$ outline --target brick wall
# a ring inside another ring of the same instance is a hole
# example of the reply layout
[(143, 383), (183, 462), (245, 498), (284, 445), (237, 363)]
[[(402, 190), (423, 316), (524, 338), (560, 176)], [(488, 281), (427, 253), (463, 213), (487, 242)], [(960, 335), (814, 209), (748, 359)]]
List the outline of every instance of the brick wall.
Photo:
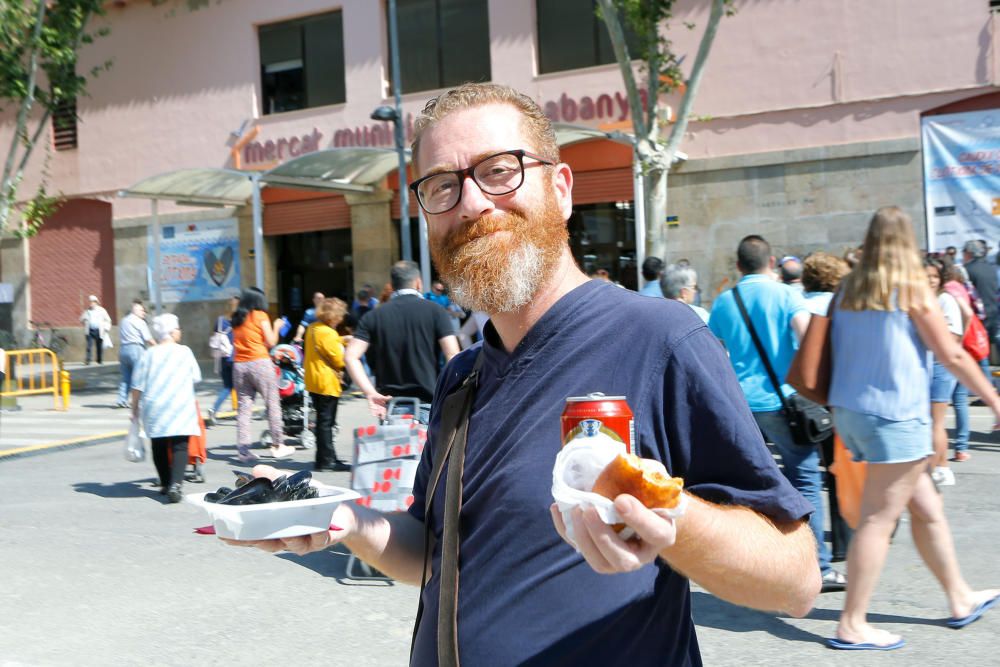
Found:
[(30, 320), (49, 322), (56, 327), (79, 326), (78, 320), (89, 294), (96, 294), (115, 322), (118, 318), (115, 312), (115, 267), (111, 204), (97, 200), (73, 199), (68, 201), (44, 224), (39, 233), (29, 241), (30, 267), (29, 287), (31, 296)]

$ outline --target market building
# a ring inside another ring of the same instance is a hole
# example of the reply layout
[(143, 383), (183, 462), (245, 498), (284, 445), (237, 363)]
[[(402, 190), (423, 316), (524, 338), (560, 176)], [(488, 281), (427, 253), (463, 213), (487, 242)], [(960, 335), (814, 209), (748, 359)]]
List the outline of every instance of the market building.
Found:
[[(82, 356), (82, 332), (73, 331), (88, 294), (98, 294), (117, 322), (134, 298), (154, 300), (157, 274), (163, 307), (181, 316), (187, 342), (203, 355), (211, 324), (227, 296), (252, 283), (264, 287), (275, 311), (297, 319), (315, 290), (348, 299), (365, 283), (381, 288), (402, 247), (392, 122), (371, 120), (373, 110), (393, 102), (385, 0), (214, 1), (192, 12), (185, 3), (115, 0), (101, 20), (111, 31), (81, 51), (79, 72), (110, 59), (113, 67), (89, 83), (89, 92), (51, 133), (50, 190), (64, 194), (66, 202), (35, 238), (0, 240), (0, 283), (9, 286), (8, 325), (17, 333), (34, 321), (50, 322), (75, 336), (75, 356)], [(736, 15), (723, 19), (682, 149), (687, 158), (671, 172), (668, 209), (669, 262), (686, 257), (697, 270), (706, 303), (736, 278), (734, 248), (744, 234), (761, 233), (784, 255), (823, 249), (839, 253), (858, 244), (874, 208), (898, 203), (925, 232), (919, 118), (940, 109), (994, 106), (1000, 69), (995, 15), (988, 0), (885, 0), (831, 0), (820, 3), (735, 2)], [(631, 147), (602, 134), (631, 129), (623, 84), (592, 0), (398, 0), (404, 134), (428, 98), (464, 80), (490, 80), (511, 85), (534, 97), (553, 120), (593, 131), (563, 131), (563, 159), (574, 169), (574, 214), (569, 223), (573, 250), (584, 270), (603, 268), (626, 287), (637, 286)], [(680, 2), (671, 34), (676, 52), (693, 62), (708, 11), (707, 2)], [(32, 161), (21, 192), (33, 193), (45, 158), (44, 146)], [(251, 172), (260, 175), (259, 237), (256, 244)], [(417, 260), (420, 243), (416, 203), (409, 198), (411, 242)], [(13, 118), (0, 115), (0, 145), (10, 145)]]

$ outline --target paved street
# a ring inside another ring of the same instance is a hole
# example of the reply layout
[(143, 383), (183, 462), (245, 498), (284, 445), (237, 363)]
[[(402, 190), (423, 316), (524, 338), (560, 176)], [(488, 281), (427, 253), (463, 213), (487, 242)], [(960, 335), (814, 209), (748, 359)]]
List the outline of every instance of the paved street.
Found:
[[(393, 666), (405, 664), (416, 603), (415, 588), (383, 581), (361, 581), (345, 577), (346, 553), (333, 551), (302, 557), (269, 554), (224, 546), (213, 537), (196, 535), (191, 530), (207, 522), (198, 509), (188, 505), (165, 505), (152, 484), (153, 464), (124, 461), (121, 436), (102, 444), (0, 458), (0, 607), (6, 614), (0, 629), (0, 667), (89, 665), (332, 664)], [(825, 649), (821, 639), (833, 633), (843, 594), (822, 595), (808, 618), (796, 619), (734, 607), (695, 589), (694, 612), (706, 665), (867, 665), (896, 664), (957, 665), (994, 664), (1000, 645), (1000, 611), (959, 632), (944, 627), (944, 598), (920, 563), (905, 524), (898, 533), (872, 607), (873, 620), (906, 636), (908, 647), (890, 654), (847, 654)], [(964, 571), (973, 586), (1000, 586), (996, 557), (1000, 541), (995, 529), (1000, 519), (1000, 437), (981, 433), (989, 425), (986, 410), (974, 407), (973, 460), (957, 465), (958, 485), (944, 490)], [(64, 415), (50, 411), (51, 403), (0, 415), (3, 438), (18, 419), (61, 419), (81, 425), (86, 411), (104, 411), (103, 433), (125, 428), (126, 414), (106, 407), (114, 402), (108, 386), (100, 385), (74, 393), (72, 410)], [(206, 485), (186, 485), (186, 492), (208, 490), (231, 481), (231, 469), (247, 469), (235, 461), (235, 426), (231, 419), (210, 430)], [(370, 422), (362, 400), (347, 398), (341, 406), (338, 451), (348, 456), (351, 428)], [(299, 450), (286, 468), (309, 468), (312, 451)], [(322, 473), (323, 481), (346, 486), (350, 482), (346, 473)], [(214, 392), (210, 382), (200, 393), (204, 403)]]

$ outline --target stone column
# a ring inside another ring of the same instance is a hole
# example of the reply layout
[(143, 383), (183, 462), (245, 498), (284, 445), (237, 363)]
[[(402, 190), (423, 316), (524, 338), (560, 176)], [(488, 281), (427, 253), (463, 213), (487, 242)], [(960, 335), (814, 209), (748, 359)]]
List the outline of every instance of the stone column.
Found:
[(353, 280), (356, 290), (366, 283), (376, 286), (376, 297), (381, 291), (382, 286), (389, 280), (389, 271), (392, 264), (400, 259), (399, 235), (392, 221), (390, 205), (393, 197), (392, 191), (381, 189), (371, 194), (345, 194), (346, 201), (351, 207), (351, 235), (353, 266)]

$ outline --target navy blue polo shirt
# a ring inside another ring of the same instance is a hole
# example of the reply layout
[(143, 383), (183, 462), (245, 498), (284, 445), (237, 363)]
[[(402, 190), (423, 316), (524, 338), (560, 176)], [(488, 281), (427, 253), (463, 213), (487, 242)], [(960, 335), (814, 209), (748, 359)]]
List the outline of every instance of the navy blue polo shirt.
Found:
[[(485, 356), (469, 426), (461, 517), (460, 580), (458, 622), (461, 660), (468, 665), (631, 665), (701, 665), (691, 612), (688, 580), (659, 560), (631, 574), (599, 575), (557, 534), (550, 517), (552, 468), (560, 445), (560, 417), (566, 398), (597, 391), (625, 396), (634, 414), (640, 456), (661, 460), (672, 475), (683, 477), (688, 491), (714, 503), (745, 505), (779, 522), (806, 518), (812, 507), (786, 481), (766, 448), (721, 344), (687, 305), (671, 300), (646, 298), (603, 281), (590, 281), (561, 298), (532, 328), (511, 355), (505, 352), (491, 323), (487, 325), (481, 352)], [(437, 543), (412, 665), (436, 666), (436, 622), (445, 481), (443, 474), (435, 496), (431, 520)], [(454, 358), (439, 380), (431, 416), (430, 437), (417, 474), (411, 513), (421, 521), (443, 398), (470, 372), (478, 346)]]

